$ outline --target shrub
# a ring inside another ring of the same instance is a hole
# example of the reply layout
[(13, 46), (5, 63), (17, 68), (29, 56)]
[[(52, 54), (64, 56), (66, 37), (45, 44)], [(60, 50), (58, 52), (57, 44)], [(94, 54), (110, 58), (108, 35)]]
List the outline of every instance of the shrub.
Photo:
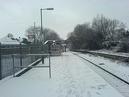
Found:
[(117, 47), (117, 49), (118, 47), (117, 52), (125, 52), (125, 53), (129, 52), (129, 42), (126, 40), (128, 39), (125, 40), (120, 42)]

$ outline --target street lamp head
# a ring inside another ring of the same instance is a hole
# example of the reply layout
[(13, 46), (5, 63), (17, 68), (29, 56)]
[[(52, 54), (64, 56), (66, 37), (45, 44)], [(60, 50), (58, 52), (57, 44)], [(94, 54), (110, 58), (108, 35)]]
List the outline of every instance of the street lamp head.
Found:
[(45, 10), (54, 10), (54, 8), (48, 8)]
[(41, 10), (54, 10), (54, 8), (46, 8), (42, 9), (41, 7)]

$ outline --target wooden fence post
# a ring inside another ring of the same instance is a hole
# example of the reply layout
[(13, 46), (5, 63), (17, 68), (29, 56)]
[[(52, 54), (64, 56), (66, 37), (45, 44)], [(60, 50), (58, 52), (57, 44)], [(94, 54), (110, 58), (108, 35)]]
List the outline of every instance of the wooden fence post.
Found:
[(13, 77), (15, 77), (15, 70), (14, 59), (14, 55), (12, 55), (13, 65)]
[[(22, 46), (20, 42), (20, 66), (22, 66)], [(22, 69), (22, 68), (21, 67), (21, 69)]]

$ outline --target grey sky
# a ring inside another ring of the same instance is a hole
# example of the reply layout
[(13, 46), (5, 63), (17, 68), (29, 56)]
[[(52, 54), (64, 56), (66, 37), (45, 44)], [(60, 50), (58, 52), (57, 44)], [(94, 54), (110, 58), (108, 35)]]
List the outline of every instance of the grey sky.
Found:
[(5, 35), (10, 32), (16, 34), (14, 35), (18, 37), (20, 36), (24, 36), (25, 32), (26, 29), (30, 26), (32, 26), (34, 21), (35, 21), (37, 26), (40, 26), (40, 8), (52, 7), (56, 10), (52, 11), (44, 11), (43, 14), (43, 26), (46, 27), (50, 28), (56, 31), (62, 38), (66, 38), (67, 33), (72, 31), (76, 24), (87, 22), (91, 22), (92, 19), (98, 14), (102, 14), (107, 17), (117, 19), (127, 24), (127, 27), (129, 27), (129, 10), (128, 12), (129, 6), (129, 0), (0, 0), (0, 37), (4, 36)]

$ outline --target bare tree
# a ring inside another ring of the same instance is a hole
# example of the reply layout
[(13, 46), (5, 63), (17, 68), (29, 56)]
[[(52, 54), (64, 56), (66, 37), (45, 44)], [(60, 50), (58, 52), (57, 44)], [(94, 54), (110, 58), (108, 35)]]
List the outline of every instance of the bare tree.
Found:
[(69, 33), (69, 35), (68, 40), (71, 41), (72, 45), (73, 48), (76, 49), (97, 49), (105, 47), (109, 47), (110, 48), (113, 44), (113, 46), (118, 44), (115, 43), (115, 41), (118, 41), (123, 38), (121, 37), (126, 37), (123, 35), (125, 35), (124, 33), (126, 32), (125, 27), (125, 25), (121, 22), (115, 19), (111, 19), (107, 18), (102, 15), (100, 17), (98, 14), (98, 16), (94, 18), (92, 23), (90, 26), (90, 23), (80, 24), (79, 24), (74, 28), (73, 32)]
[(69, 40), (71, 42), (73, 50), (74, 49), (98, 49), (100, 47), (99, 44), (99, 39), (100, 39), (98, 35), (91, 27), (89, 23), (84, 23), (86, 24), (80, 24), (75, 27), (73, 32), (70, 34), (69, 35), (68, 41)]
[(33, 26), (29, 27), (26, 31), (26, 36), (27, 36), (29, 41), (33, 42), (37, 42), (36, 43), (40, 41), (41, 41), (40, 31), (40, 27), (36, 27)]
[(44, 28), (43, 31), (43, 32), (41, 32), (40, 27), (34, 27), (32, 26), (26, 30), (26, 35), (28, 38), (28, 40), (32, 41), (30, 42), (35, 42), (37, 44), (38, 43), (42, 43), (44, 40), (44, 34), (45, 32), (45, 40), (60, 40), (60, 38), (58, 34), (54, 31), (48, 28)]
[(104, 42), (106, 40), (113, 40), (114, 33), (115, 35), (116, 33), (115, 34), (116, 30), (123, 29), (125, 29), (125, 25), (121, 22), (115, 19), (111, 19), (107, 18), (102, 15), (100, 17), (98, 14), (98, 16), (94, 18), (92, 24), (92, 28), (99, 33), (102, 34)]

